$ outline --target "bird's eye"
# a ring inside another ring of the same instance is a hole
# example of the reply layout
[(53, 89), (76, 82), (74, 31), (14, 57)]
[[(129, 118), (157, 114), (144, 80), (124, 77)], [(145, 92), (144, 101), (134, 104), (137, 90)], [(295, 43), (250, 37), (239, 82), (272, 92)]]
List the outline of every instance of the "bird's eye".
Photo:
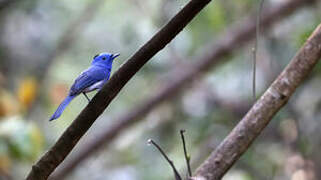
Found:
[(106, 57), (103, 57), (102, 60), (106, 60)]
[(93, 59), (94, 59), (100, 55), (98, 54), (94, 56)]

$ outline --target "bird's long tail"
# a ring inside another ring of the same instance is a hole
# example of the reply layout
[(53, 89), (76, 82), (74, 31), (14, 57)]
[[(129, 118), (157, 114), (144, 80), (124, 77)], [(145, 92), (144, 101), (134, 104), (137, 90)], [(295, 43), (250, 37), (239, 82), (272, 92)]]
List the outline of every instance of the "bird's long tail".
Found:
[(59, 106), (55, 112), (51, 117), (49, 121), (55, 120), (55, 119), (59, 118), (64, 110), (67, 106), (73, 99), (73, 98), (77, 96), (67, 96)]

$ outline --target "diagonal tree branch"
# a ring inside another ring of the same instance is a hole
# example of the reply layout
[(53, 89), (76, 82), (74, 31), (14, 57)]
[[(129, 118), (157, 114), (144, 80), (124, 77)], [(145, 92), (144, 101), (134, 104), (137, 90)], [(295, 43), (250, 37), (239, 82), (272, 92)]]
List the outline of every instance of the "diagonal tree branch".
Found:
[(253, 106), (245, 116), (219, 146), (197, 170), (194, 179), (215, 180), (219, 180), (249, 147), (255, 139), (263, 130), (274, 116), (287, 102), (298, 86), (302, 83), (305, 78), (312, 70), (321, 57), (321, 23), (307, 41), (291, 61), (290, 63), (283, 71), (263, 95)]
[[(57, 171), (53, 175), (53, 179), (60, 179), (69, 173), (78, 165), (89, 156), (101, 148), (107, 145), (122, 131), (131, 125), (137, 122), (155, 107), (163, 101), (172, 97), (178, 93), (186, 83), (191, 82), (191, 79), (198, 77), (197, 75), (204, 72), (221, 61), (224, 56), (232, 52), (235, 48), (236, 44), (240, 46), (253, 38), (255, 33), (255, 16), (244, 21), (241, 26), (236, 26), (236, 28), (231, 28), (232, 30), (217, 43), (208, 48), (211, 53), (196, 59), (197, 64), (193, 66), (193, 70), (189, 71), (176, 79), (154, 96), (117, 120), (115, 120), (115, 124), (111, 126), (101, 135), (96, 138), (96, 140), (82, 147), (78, 155), (62, 164), (62, 168), (58, 168)], [(262, 15), (262, 26), (265, 30), (271, 25), (295, 11), (296, 8), (300, 8), (309, 3), (314, 2), (314, 1), (293, 0), (275, 9), (269, 10)]]
[(27, 177), (28, 180), (36, 180), (47, 179), (48, 177), (54, 170), (65, 158), (70, 152), (80, 139), (87, 131), (98, 117), (103, 112), (118, 93), (125, 85), (145, 63), (159, 51), (165, 47), (207, 4), (212, 0), (192, 0), (177, 14), (158, 32), (144, 45), (122, 66), (119, 69), (111, 78), (107, 84), (96, 94), (92, 100), (73, 122), (66, 130), (51, 149), (35, 164)]
[[(115, 123), (107, 128), (107, 130), (93, 141), (80, 148), (80, 152), (74, 157), (68, 160), (52, 174), (52, 179), (62, 179), (74, 169), (78, 165), (95, 152), (111, 143), (114, 138), (131, 125), (139, 121), (154, 108), (165, 100), (169, 99), (179, 93), (183, 88), (185, 84), (192, 82), (192, 79), (199, 78), (199, 75), (208, 71), (212, 67), (223, 61), (223, 57), (228, 55), (235, 50), (254, 38), (255, 34), (256, 24), (255, 17), (250, 17), (239, 25), (227, 29), (232, 29), (216, 43), (209, 46), (204, 56), (195, 59), (196, 64), (192, 65), (193, 68), (184, 70), (184, 74), (180, 76), (175, 76), (175, 79), (165, 87), (149, 99), (128, 113), (114, 121)], [(266, 30), (274, 24), (295, 11), (296, 9), (301, 8), (308, 4), (315, 2), (315, 0), (292, 0), (280, 6), (272, 9), (266, 9), (262, 14), (261, 25), (262, 29)]]

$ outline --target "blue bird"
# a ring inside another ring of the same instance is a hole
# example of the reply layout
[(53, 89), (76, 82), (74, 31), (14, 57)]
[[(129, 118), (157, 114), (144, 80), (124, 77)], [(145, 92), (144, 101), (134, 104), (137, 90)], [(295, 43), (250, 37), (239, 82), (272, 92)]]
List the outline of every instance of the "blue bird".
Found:
[(64, 99), (55, 112), (51, 117), (49, 121), (55, 120), (55, 119), (59, 118), (64, 110), (71, 101), (77, 96), (82, 93), (86, 97), (89, 102), (90, 100), (86, 94), (87, 93), (96, 90), (100, 90), (103, 86), (108, 80), (110, 76), (110, 73), (112, 68), (112, 64), (114, 59), (119, 56), (119, 54), (103, 53), (102, 53), (95, 56), (94, 57), (90, 67), (81, 73), (77, 78), (74, 83), (71, 87), (69, 91), (68, 96)]

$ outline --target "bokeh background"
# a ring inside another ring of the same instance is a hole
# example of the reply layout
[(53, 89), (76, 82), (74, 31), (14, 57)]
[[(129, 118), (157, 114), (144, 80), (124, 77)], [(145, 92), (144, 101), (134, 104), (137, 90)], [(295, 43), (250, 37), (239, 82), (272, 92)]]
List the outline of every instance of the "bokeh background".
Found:
[[(69, 88), (79, 73), (90, 65), (93, 56), (101, 52), (121, 53), (114, 63), (113, 72), (123, 63), (177, 12), (189, 1), (185, 0), (128, 0), (120, 1), (112, 0), (70, 1), (28, 0), (0, 0), (0, 179), (7, 180), (23, 179), (30, 170), (33, 163), (52, 145), (86, 105), (88, 101), (81, 95), (73, 101), (58, 120), (49, 123), (49, 118), (66, 95)], [(179, 130), (186, 129), (187, 148), (192, 157), (192, 168), (195, 169), (223, 139), (247, 111), (252, 102), (251, 75), (253, 41), (237, 50), (202, 79), (198, 78), (185, 87), (184, 92), (159, 106), (146, 116), (144, 120), (125, 130), (111, 145), (92, 156), (78, 167), (67, 179), (85, 179), (156, 180), (173, 179), (173, 174), (169, 166), (157, 151), (146, 143), (147, 139), (152, 138), (162, 146), (182, 173), (186, 170)], [(319, 64), (311, 75), (297, 91), (286, 106), (277, 114), (269, 125), (246, 153), (226, 175), (223, 180), (285, 179), (298, 180), (314, 180), (321, 179), (321, 132), (321, 65)], [(196, 57), (206, 52), (205, 45), (215, 42), (232, 24), (240, 22), (246, 17), (255, 14), (260, 1), (254, 0), (232, 1), (221, 1), (215, 0), (208, 5), (173, 41), (138, 72), (95, 123), (72, 153), (76, 154), (77, 150), (92, 140), (118, 117), (126, 113), (155, 93), (172, 79), (176, 72), (184, 71), (184, 65), (193, 63)], [(260, 96), (294, 55), (312, 31), (321, 22), (321, 5), (320, 0), (312, 7), (297, 10), (294, 14), (280, 21), (270, 30), (261, 35), (259, 43), (257, 74), (257, 91)], [(286, 0), (266, 0), (265, 7), (276, 7)]]

